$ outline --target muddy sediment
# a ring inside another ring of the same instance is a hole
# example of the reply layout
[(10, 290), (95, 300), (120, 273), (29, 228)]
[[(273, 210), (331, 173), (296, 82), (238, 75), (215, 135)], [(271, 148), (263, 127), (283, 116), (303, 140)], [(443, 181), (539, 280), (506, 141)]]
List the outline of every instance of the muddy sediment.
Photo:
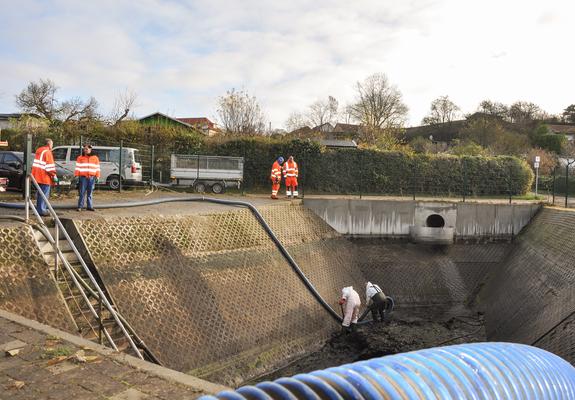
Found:
[(320, 350), (309, 354), (276, 371), (246, 383), (251, 384), (337, 366), (363, 360), (438, 346), (485, 341), (485, 334), (482, 316), (478, 314), (454, 316), (443, 319), (414, 316), (407, 312), (393, 314), (388, 321), (383, 322), (371, 323), (359, 326), (356, 332), (347, 334), (338, 332), (333, 335)]

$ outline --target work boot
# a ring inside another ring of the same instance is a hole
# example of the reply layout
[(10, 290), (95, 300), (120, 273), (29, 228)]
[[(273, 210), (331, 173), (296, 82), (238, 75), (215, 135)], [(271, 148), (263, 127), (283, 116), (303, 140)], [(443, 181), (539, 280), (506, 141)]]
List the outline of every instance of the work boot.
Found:
[(347, 327), (342, 325), (341, 332), (343, 334), (347, 334), (351, 333), (351, 331), (350, 327)]

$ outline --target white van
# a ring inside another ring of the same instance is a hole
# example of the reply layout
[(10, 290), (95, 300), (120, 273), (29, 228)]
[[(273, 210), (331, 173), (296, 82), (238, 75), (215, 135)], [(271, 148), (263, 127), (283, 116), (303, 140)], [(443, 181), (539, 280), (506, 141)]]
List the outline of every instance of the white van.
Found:
[[(101, 175), (97, 184), (107, 185), (110, 189), (118, 189), (120, 184), (119, 163), (120, 147), (98, 146), (92, 146), (92, 154), (97, 155), (100, 162)], [(138, 149), (133, 148), (123, 147), (122, 156), (122, 184), (132, 185), (142, 183), (142, 166)], [(55, 146), (52, 151), (56, 164), (65, 169), (72, 172), (74, 171), (77, 157), (81, 154), (81, 147), (68, 145), (68, 146)]]

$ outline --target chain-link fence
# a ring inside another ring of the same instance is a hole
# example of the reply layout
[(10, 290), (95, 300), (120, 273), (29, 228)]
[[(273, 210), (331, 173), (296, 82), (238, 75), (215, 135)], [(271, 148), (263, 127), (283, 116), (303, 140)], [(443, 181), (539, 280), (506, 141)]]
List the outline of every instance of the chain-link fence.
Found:
[(566, 161), (555, 167), (550, 175), (539, 176), (537, 192), (542, 195), (546, 196), (549, 203), (554, 205), (566, 207), (575, 207), (575, 162)]

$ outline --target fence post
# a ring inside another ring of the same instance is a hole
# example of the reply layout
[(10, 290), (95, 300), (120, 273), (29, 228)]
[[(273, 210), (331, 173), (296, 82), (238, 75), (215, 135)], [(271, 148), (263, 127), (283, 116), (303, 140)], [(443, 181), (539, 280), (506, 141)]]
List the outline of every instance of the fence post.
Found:
[(242, 178), (243, 180), (241, 184), (241, 190), (242, 188), (241, 195), (244, 196), (245, 196), (245, 181), (246, 183), (245, 174), (246, 153), (245, 144), (245, 140), (242, 140), (242, 156), (243, 160), (242, 165)]
[(360, 165), (359, 172), (360, 170), (359, 185), (359, 196), (360, 200), (362, 199), (362, 195), (363, 177), (363, 170), (364, 172), (363, 165), (364, 159), (363, 154), (361, 151), (359, 154), (360, 161)]
[(467, 201), (466, 200), (467, 181), (467, 174), (466, 159), (464, 158), (462, 158), (463, 170), (463, 202)]
[(416, 199), (416, 174), (417, 168), (415, 160), (413, 164), (412, 179), (412, 196), (414, 202)]
[(568, 174), (569, 176), (569, 165), (570, 165), (569, 161), (567, 161), (566, 168), (565, 187), (565, 208), (569, 207), (568, 206), (569, 186)]
[(555, 166), (553, 170), (553, 174), (552, 189), (552, 204), (555, 205), (555, 200), (556, 182), (556, 174), (557, 166)]
[(508, 178), (508, 188), (509, 200), (509, 204), (512, 204), (512, 170), (511, 165), (509, 165)]
[(119, 162), (119, 181), (118, 192), (120, 192), (121, 194), (122, 188), (122, 183), (123, 165), (123, 161), (122, 157), (123, 149), (123, 140), (120, 140)]
[(305, 175), (307, 166), (306, 161), (307, 157), (306, 156), (307, 150), (303, 151), (302, 159), (303, 157), (303, 162), (302, 166), (303, 166), (301, 179), (298, 183), (298, 190), (300, 193), (300, 198), (303, 199), (304, 197), (304, 189)]
[(24, 157), (25, 185), (24, 191), (25, 209), (25, 214), (26, 222), (28, 222), (30, 214), (31, 193), (30, 188), (30, 178), (32, 161), (30, 157), (32, 153), (32, 135), (28, 132), (26, 135), (26, 140), (24, 148)]
[(155, 149), (154, 145), (151, 145), (151, 167), (150, 165), (151, 170), (150, 185), (153, 186), (154, 182), (154, 167)]

